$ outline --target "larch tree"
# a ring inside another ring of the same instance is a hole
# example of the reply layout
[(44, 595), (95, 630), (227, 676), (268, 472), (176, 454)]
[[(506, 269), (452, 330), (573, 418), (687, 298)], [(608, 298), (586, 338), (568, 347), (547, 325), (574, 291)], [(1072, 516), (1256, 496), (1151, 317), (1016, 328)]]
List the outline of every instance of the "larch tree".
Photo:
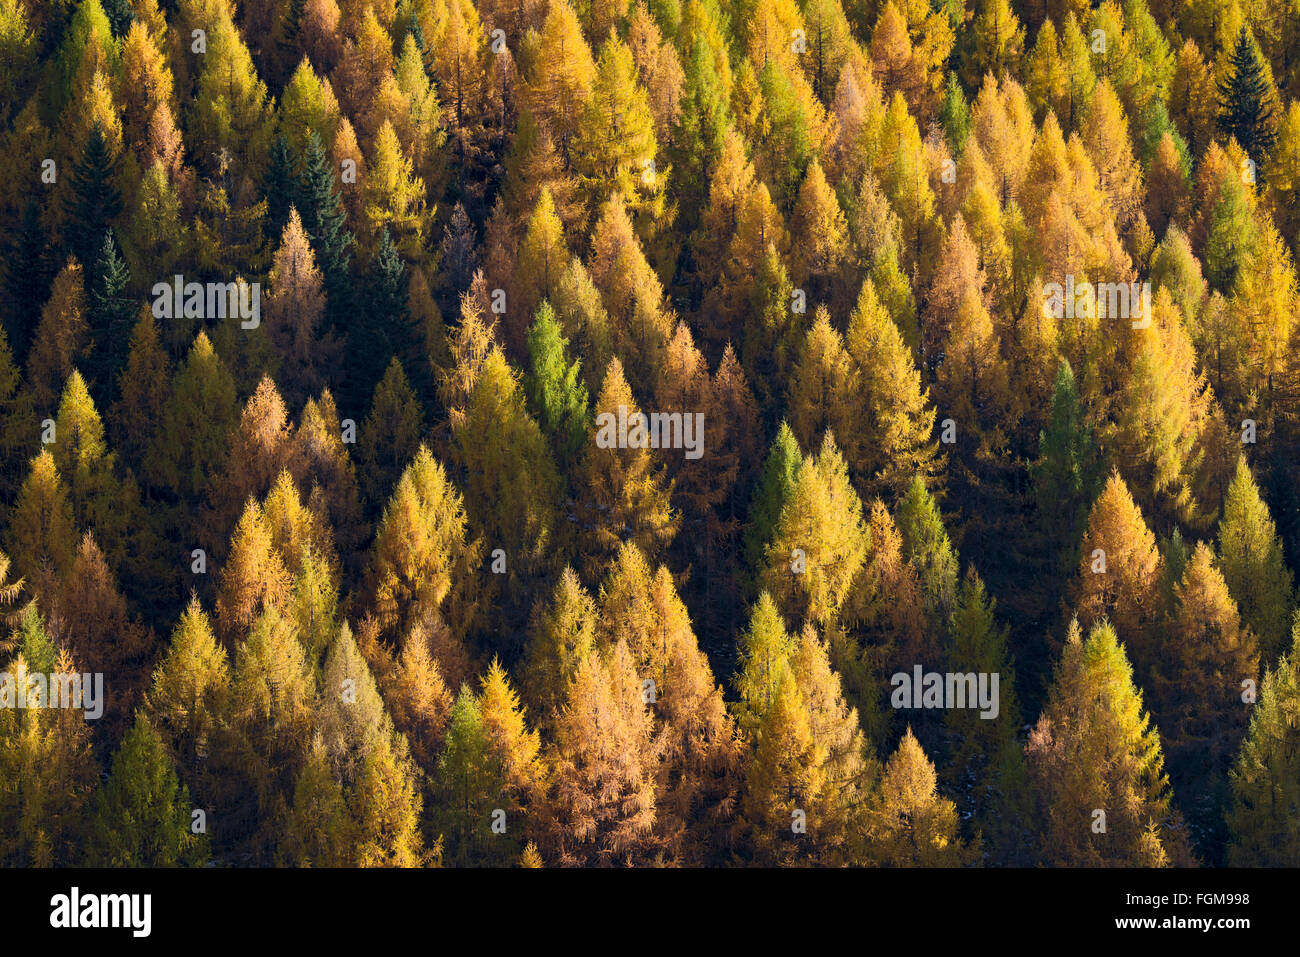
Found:
[(630, 651), (622, 643), (609, 650), (607, 663), (599, 652), (592, 652), (583, 660), (569, 685), (565, 704), (554, 720), (554, 746), (550, 756), (550, 788), (543, 801), (544, 812), (537, 824), (537, 837), (548, 858), (564, 866), (591, 865), (613, 866), (653, 860), (658, 842), (654, 830), (656, 815), (655, 775), (662, 749)]
[(238, 418), (234, 380), (205, 333), (200, 332), (175, 378), (154, 441), (145, 460), (146, 473), (155, 484), (167, 487), (189, 501), (205, 496), (212, 476), (224, 465), (227, 439)]
[(1080, 135), (1098, 176), (1100, 185), (1117, 226), (1124, 233), (1130, 228), (1139, 212), (1142, 192), (1141, 172), (1133, 153), (1127, 118), (1119, 98), (1107, 80), (1103, 78), (1097, 85), (1082, 118)]
[(945, 629), (956, 598), (960, 575), (957, 553), (948, 535), (936, 500), (919, 477), (914, 476), (895, 509), (895, 519), (901, 539), (903, 557), (916, 570), (922, 592), (926, 616), (931, 628), (941, 631)]
[(38, 412), (53, 411), (56, 400), (69, 374), (81, 360), (90, 343), (86, 314), (87, 307), (82, 266), (74, 259), (69, 259), (54, 279), (49, 298), (41, 310), (41, 317), (35, 331), (27, 358), (26, 377), (34, 409)]
[(426, 184), (414, 171), (412, 162), (406, 155), (391, 123), (385, 120), (377, 135), (372, 155), (369, 159), (364, 190), (364, 212), (372, 240), (367, 244), (372, 252), (378, 247), (385, 229), (404, 258), (414, 262), (420, 261), (428, 227), (429, 214), (425, 200)]
[(743, 748), (704, 653), (700, 649), (691, 628), (687, 609), (678, 597), (667, 569), (660, 565), (651, 587), (652, 613), (670, 637), (667, 664), (654, 688), (654, 709), (662, 727), (664, 750), (657, 796), (658, 825), (671, 856), (682, 862), (702, 863), (717, 859), (725, 847), (725, 825), (734, 818)]
[(1297, 773), (1297, 710), (1300, 706), (1300, 657), (1299, 626), (1293, 632), (1291, 649), (1279, 659), (1276, 667), (1267, 670), (1250, 721), (1249, 731), (1231, 773), (1232, 803), (1227, 816), (1231, 839), (1228, 849), (1228, 861), (1231, 866), (1293, 866), (1300, 861), (1300, 831), (1297, 827), (1297, 812), (1300, 808), (1300, 777)]
[(1025, 32), (1007, 0), (985, 0), (980, 5), (972, 23), (973, 34), (963, 58), (963, 73), (968, 86), (974, 88), (989, 74), (999, 77), (1017, 68), (1024, 49)]
[(297, 456), (299, 450), (285, 403), (271, 376), (263, 376), (242, 410), (239, 421), (226, 441), (227, 452), (222, 470), (215, 475), (210, 494), (212, 523), (206, 540), (210, 548), (220, 554), (223, 543), (219, 540), (227, 534), (250, 497), (261, 498), (267, 494), (282, 471), (296, 474), (300, 471)]
[(428, 773), (433, 772), (450, 717), (453, 700), (437, 661), (432, 652), (427, 628), (417, 626), (403, 638), (395, 666), (386, 677), (382, 689), (395, 728), (407, 738), (412, 756), (418, 766)]
[(1168, 225), (1175, 224), (1186, 225), (1190, 218), (1190, 164), (1185, 142), (1179, 150), (1180, 142), (1167, 130), (1159, 141), (1153, 161), (1148, 169), (1144, 212), (1155, 236), (1165, 236)]
[(671, 129), (683, 113), (682, 104), (686, 79), (680, 55), (670, 38), (665, 38), (654, 17), (644, 3), (637, 3), (630, 19), (627, 42), (632, 52), (641, 84), (645, 89), (649, 105), (654, 119), (656, 139), (665, 144), (671, 137)]
[(1204, 376), (1197, 373), (1195, 350), (1169, 290), (1162, 288), (1154, 295), (1147, 327), (1134, 330), (1127, 346), (1133, 353), (1117, 414), (1116, 456), (1129, 482), (1143, 502), (1157, 514), (1169, 514), (1186, 522), (1196, 520), (1199, 508), (1190, 491), (1199, 437), (1204, 430), (1209, 397)]
[(295, 866), (337, 867), (345, 865), (344, 849), (350, 834), (350, 822), (342, 786), (330, 770), (322, 745), (314, 741), (305, 765), (295, 783), (283, 837), (277, 850), (278, 857)]
[[(435, 4), (433, 29), (424, 53), (436, 82), (454, 170), (460, 171), (465, 180), (455, 195), (457, 199), (481, 202), (481, 188), (476, 181), (494, 160), (487, 123), (492, 80), (490, 53), (485, 29), (473, 4), (460, 0), (448, 0)], [(562, 45), (553, 64), (566, 69), (566, 48)], [(438, 56), (432, 56), (432, 50), (444, 51)]]
[(655, 217), (661, 210), (666, 171), (654, 168), (658, 150), (653, 117), (646, 92), (640, 85), (632, 50), (616, 36), (604, 42), (598, 61), (590, 95), (580, 116), (572, 147), (574, 169), (594, 208), (612, 192), (620, 193), (634, 210)]
[(483, 537), (484, 546), (496, 566), (498, 559), (504, 562), (505, 596), (511, 608), (531, 603), (532, 588), (551, 570), (551, 554), (564, 533), (559, 519), (561, 480), (542, 430), (528, 412), (518, 375), (508, 364), (500, 348), (493, 348), (485, 358), (465, 406), (451, 410), (451, 453), (465, 497), (467, 511)]
[(151, 726), (162, 738), (197, 803), (211, 812), (214, 787), (212, 764), (214, 750), (221, 746), (227, 694), (230, 686), (231, 672), (228, 655), (215, 636), (208, 617), (195, 595), (191, 595), (190, 602), (177, 622), (168, 647), (154, 672), (145, 700)]
[(486, 740), (486, 751), (490, 768), (499, 783), (493, 814), (499, 809), (504, 812), (505, 835), (493, 831), (501, 846), (499, 852), (513, 859), (523, 849), (522, 840), (528, 829), (527, 821), (544, 787), (544, 768), (540, 753), (540, 733), (529, 727), (524, 707), (505, 670), (495, 657), (480, 681), (478, 704)]
[(530, 408), (555, 450), (557, 463), (562, 474), (567, 475), (578, 461), (590, 427), (589, 394), (581, 375), (581, 359), (569, 360), (569, 340), (565, 337), (557, 315), (549, 302), (543, 302), (537, 310), (533, 322), (528, 331), (529, 370), (524, 379), (524, 388)]
[(844, 342), (850, 357), (857, 367), (860, 390), (856, 398), (855, 422), (861, 423), (857, 430), (865, 437), (845, 450), (853, 473), (864, 494), (880, 493), (901, 494), (914, 475), (931, 476), (941, 464), (937, 444), (932, 437), (935, 414), (914, 361), (898, 327), (883, 305), (870, 278), (864, 282), (850, 319)]
[(1228, 772), (1247, 729), (1249, 709), (1246, 703), (1259, 675), (1255, 637), (1242, 624), (1210, 546), (1200, 542), (1192, 554), (1181, 581), (1174, 587), (1172, 620), (1156, 674), (1150, 686), (1152, 709), (1160, 725), (1174, 792), (1192, 830), (1192, 836), (1203, 854), (1221, 847), (1225, 837), (1221, 817), (1228, 795)]
[[(752, 844), (759, 861), (770, 864), (803, 862), (829, 865), (862, 864), (860, 833), (878, 769), (859, 726), (857, 712), (844, 702), (839, 677), (831, 667), (825, 646), (810, 624), (798, 637), (784, 637), (780, 621), (760, 598), (738, 682), (745, 708), (755, 717), (740, 799), (738, 826)], [(762, 697), (745, 698), (748, 688)]]
[[(80, 861), (99, 771), (91, 750), (91, 730), (80, 710), (84, 700), (69, 708), (0, 708), (0, 816), (15, 824), (0, 833), (0, 862), (13, 867), (48, 867), (69, 865)], [(27, 690), (29, 674), (74, 673), (77, 668), (66, 651), (56, 653), (35, 607), (29, 604), (19, 628), (19, 651), (6, 666), (17, 688)]]
[(282, 558), (275, 548), (261, 506), (250, 497), (232, 535), (229, 553), (221, 572), (216, 608), (218, 630), (227, 647), (233, 647), (268, 607), (282, 607), (288, 596), (290, 577)]
[(938, 793), (936, 769), (909, 728), (895, 752), (885, 764), (869, 815), (868, 855), (870, 860), (882, 866), (901, 867), (955, 867), (970, 863), (973, 853), (959, 839), (957, 809), (953, 802)]
[(1155, 625), (1159, 615), (1157, 584), (1161, 561), (1154, 537), (1119, 473), (1112, 473), (1089, 513), (1075, 587), (1077, 605), (1082, 625), (1089, 628), (1109, 619), (1140, 674), (1146, 674), (1156, 655)]
[(143, 151), (149, 142), (150, 125), (156, 109), (161, 108), (170, 111), (174, 92), (174, 78), (163, 51), (142, 20), (134, 20), (122, 38), (121, 50), (119, 95), (121, 103), (123, 140), (131, 149)]
[(142, 466), (163, 416), (170, 390), (173, 370), (170, 359), (164, 347), (151, 309), (141, 309), (132, 336), (127, 361), (119, 380), (118, 400), (110, 411), (108, 419), (110, 435), (124, 462), (136, 463), (135, 469)]
[(434, 822), (440, 837), (444, 842), (444, 860), (454, 864), (467, 865), (492, 859), (501, 845), (493, 831), (493, 811), (499, 802), (502, 783), (495, 773), (489, 755), (489, 743), (479, 701), (468, 685), (462, 685), (450, 712), (444, 749), (438, 759), (435, 791), (438, 799)]
[(399, 481), (385, 509), (373, 546), (365, 591), (369, 605), (383, 633), (406, 633), (414, 623), (431, 614), (437, 614), (460, 638), (476, 614), (474, 570), (480, 566), (482, 546), (479, 540), (471, 537), (463, 499), (442, 466), (423, 445)]
[(206, 832), (196, 834), (191, 832), (191, 803), (188, 789), (178, 778), (176, 766), (146, 714), (140, 713), (113, 758), (110, 775), (96, 797), (88, 859), (103, 867), (142, 867), (201, 866), (207, 854)]
[(572, 6), (564, 1), (550, 4), (540, 35), (537, 56), (538, 71), (528, 86), (526, 93), (533, 114), (550, 129), (566, 164), (570, 161), (571, 143), (578, 131), (582, 115), (596, 80), (596, 66)]
[(229, 737), (219, 753), (221, 790), (215, 801), (222, 826), (215, 836), (215, 847), (236, 848), (258, 860), (270, 860), (289, 811), (294, 787), (310, 753), (310, 736), (317, 705), (317, 680), (291, 625), (273, 607), (257, 618), (244, 640), (237, 644), (229, 693), (226, 726)]
[(1024, 751), (1040, 819), (1038, 857), (1063, 865), (1160, 867), (1187, 863), (1186, 835), (1172, 807), (1159, 737), (1132, 679), (1132, 671), (1113, 627), (1105, 623), (1094, 626), (1086, 640), (1074, 620), (1044, 709)]
[(1050, 112), (1069, 119), (1068, 80), (1065, 63), (1060, 51), (1060, 41), (1056, 25), (1049, 17), (1039, 25), (1033, 45), (1024, 61), (1025, 86), (1036, 117)]
[(395, 356), (375, 389), (368, 416), (361, 425), (357, 448), (358, 476), (361, 488), (372, 510), (378, 510), (392, 492), (397, 481), (418, 450), (424, 430), (423, 411), (399, 360)]
[(144, 570), (143, 562), (151, 548), (147, 542), (149, 527), (139, 513), (139, 492), (131, 475), (119, 479), (117, 457), (106, 444), (103, 424), (81, 376), (74, 370), (69, 378), (60, 403), (53, 434), (57, 440), (50, 444), (60, 473), (66, 479), (75, 521), (80, 528), (95, 530), (105, 544), (111, 567), (129, 577)]
[(311, 483), (310, 499), (321, 514), (327, 517), (341, 557), (351, 566), (355, 561), (355, 554), (370, 531), (363, 519), (357, 472), (348, 454), (340, 420), (333, 396), (327, 388), (317, 399), (310, 399), (303, 408), (295, 438), (299, 448), (297, 453), (305, 483), (308, 476)]
[(858, 461), (861, 436), (854, 400), (862, 391), (856, 366), (847, 352), (843, 336), (831, 323), (829, 313), (825, 306), (819, 306), (791, 370), (788, 403), (790, 427), (802, 446), (811, 449), (828, 428), (841, 439), (849, 461)]
[(27, 581), (29, 590), (39, 599), (45, 599), (52, 595), (55, 579), (71, 568), (76, 546), (76, 534), (71, 502), (52, 455), (47, 449), (31, 460), (29, 472), (22, 486), (10, 519), (7, 533), (8, 553), (14, 556), (15, 570)]
[(630, 382), (639, 389), (648, 389), (654, 380), (654, 371), (672, 334), (672, 322), (665, 307), (663, 286), (650, 264), (635, 232), (624, 197), (616, 192), (603, 205), (591, 235), (592, 253), (588, 267), (593, 282), (600, 291), (610, 322), (614, 348), (624, 360)]
[(830, 636), (832, 660), (844, 680), (846, 689), (858, 705), (863, 724), (872, 741), (885, 739), (891, 723), (888, 714), (882, 714), (879, 705), (885, 676), (910, 669), (920, 662), (938, 662), (942, 658), (944, 631), (931, 628), (927, 619), (921, 581), (917, 568), (905, 557), (902, 534), (882, 499), (872, 500), (867, 525), (869, 544), (866, 561), (853, 585), (847, 616), (847, 628)]
[(1293, 605), (1292, 575), (1286, 565), (1275, 525), (1259, 492), (1246, 460), (1241, 457), (1229, 488), (1218, 530), (1218, 563), (1230, 593), (1240, 609), (1242, 620), (1258, 638), (1261, 667), (1270, 667), (1285, 648)]
[(795, 481), (803, 456), (798, 442), (786, 421), (782, 421), (765, 457), (753, 490), (747, 512), (743, 544), (745, 558), (752, 574), (756, 575), (763, 570), (764, 553)]
[(537, 609), (530, 624), (530, 634), (520, 672), (524, 699), (541, 722), (549, 722), (562, 708), (569, 683), (586, 657), (598, 647), (597, 605), (573, 569), (565, 567), (551, 595)]
[(319, 707), (314, 722), (314, 739), (320, 742), (331, 771), (346, 789), (351, 788), (361, 775), (363, 766), (373, 752), (393, 742), (394, 730), (370, 668), (358, 648), (349, 628), (345, 624), (338, 629), (325, 653), (320, 675)]
[(406, 750), (405, 738), (398, 737), (391, 742), (386, 738), (366, 756), (355, 785), (345, 793), (351, 820), (353, 841), (345, 862), (350, 866), (410, 868), (420, 866), (428, 859), (419, 825), (423, 802), (417, 773)]
[[(578, 469), (580, 491), (576, 504), (576, 517), (585, 539), (577, 546), (583, 557), (584, 570), (591, 578), (599, 575), (607, 561), (614, 555), (620, 542), (631, 541), (653, 562), (676, 534), (679, 519), (671, 504), (671, 483), (664, 487), (648, 438), (633, 444), (634, 429), (647, 430), (618, 360), (612, 358), (594, 408), (595, 422), (592, 436)], [(625, 441), (620, 441), (620, 423), (627, 423)]]
[(1300, 104), (1292, 100), (1281, 119), (1278, 134), (1270, 160), (1268, 183), (1272, 218), (1280, 231), (1287, 239), (1294, 254), (1300, 253), (1300, 215), (1296, 209), (1297, 191), (1300, 187)]
[(554, 298), (562, 274), (570, 259), (563, 226), (550, 189), (543, 185), (536, 204), (527, 221), (511, 278), (511, 306), (507, 314), (507, 327), (518, 346), (523, 344), (524, 324), (534, 315), (540, 303)]
[(264, 320), (270, 337), (280, 356), (279, 382), (290, 405), (296, 408), (309, 396), (319, 392), (336, 360), (337, 344), (324, 327), (325, 297), (323, 280), (297, 210), (291, 207), (272, 266), (270, 276), (271, 289), (266, 301)]
[(850, 483), (846, 466), (831, 434), (826, 432), (819, 454), (803, 458), (779, 515), (772, 537), (765, 550), (764, 570), (759, 579), (785, 613), (797, 621), (810, 621), (825, 629), (838, 619), (865, 558), (868, 544), (861, 502)]
[(50, 602), (50, 630), (58, 642), (67, 648), (87, 670), (111, 676), (115, 693), (105, 709), (105, 726), (120, 735), (147, 675), (148, 654), (152, 651), (153, 635), (129, 614), (127, 601), (118, 588), (116, 580), (92, 534), (86, 531), (80, 543), (72, 566), (55, 601)]
[(233, 20), (233, 8), (225, 3), (217, 5), (207, 30), (207, 48), (199, 72), (193, 110), (196, 156), (228, 156), (230, 161), (238, 169), (258, 169), (269, 147), (273, 120), (271, 104), (265, 83), (259, 79), (248, 48)]

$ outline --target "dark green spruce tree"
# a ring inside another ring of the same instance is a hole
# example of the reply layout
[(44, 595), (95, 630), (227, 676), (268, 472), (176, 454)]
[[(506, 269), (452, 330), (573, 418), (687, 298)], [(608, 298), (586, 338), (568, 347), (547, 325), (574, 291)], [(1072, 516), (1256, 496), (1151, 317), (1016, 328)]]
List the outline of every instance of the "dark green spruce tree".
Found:
[(40, 222), (40, 203), (32, 197), (25, 205), (20, 223), (4, 250), (3, 291), (3, 320), (15, 361), (25, 367), (27, 354), (44, 304), (48, 301), (54, 271), (45, 233)]
[(1229, 61), (1229, 70), (1219, 89), (1222, 107), (1219, 122), (1225, 135), (1235, 139), (1262, 170), (1277, 137), (1278, 122), (1276, 93), (1272, 87), (1263, 57), (1253, 36), (1243, 23)]
[(399, 359), (418, 396), (424, 383), (418, 374), (424, 366), (418, 362), (417, 346), (411, 323), (407, 301), (408, 276), (406, 268), (386, 227), (381, 232), (379, 245), (367, 268), (364, 285), (365, 303), (349, 336), (348, 388), (349, 408), (358, 410), (366, 407), (391, 358)]
[(83, 154), (72, 162), (69, 178), (70, 189), (65, 200), (64, 247), (88, 270), (95, 262), (102, 248), (105, 232), (121, 212), (122, 202), (116, 183), (117, 166), (99, 127), (96, 123), (91, 129)]
[(102, 6), (105, 14), (108, 18), (113, 37), (120, 40), (128, 31), (135, 19), (135, 15), (129, 0), (102, 0)]
[(111, 230), (105, 230), (101, 249), (89, 276), (87, 295), (87, 317), (93, 344), (84, 361), (85, 373), (89, 388), (98, 408), (109, 408), (117, 396), (119, 375), (127, 360), (136, 313), (136, 304), (126, 292), (130, 277), (127, 266), (120, 256)]
[[(301, 171), (294, 193), (294, 202), (311, 242), (318, 267), (322, 272), (326, 294), (326, 320), (340, 338), (347, 334), (352, 303), (351, 261), (354, 238), (346, 223), (346, 212), (339, 197), (334, 171), (317, 133), (313, 130), (309, 134)], [(370, 395), (366, 391), (362, 401)]]
[(295, 159), (292, 147), (287, 138), (280, 132), (272, 144), (265, 173), (262, 179), (262, 193), (267, 203), (266, 227), (273, 244), (277, 244), (289, 219), (289, 212), (295, 201)]

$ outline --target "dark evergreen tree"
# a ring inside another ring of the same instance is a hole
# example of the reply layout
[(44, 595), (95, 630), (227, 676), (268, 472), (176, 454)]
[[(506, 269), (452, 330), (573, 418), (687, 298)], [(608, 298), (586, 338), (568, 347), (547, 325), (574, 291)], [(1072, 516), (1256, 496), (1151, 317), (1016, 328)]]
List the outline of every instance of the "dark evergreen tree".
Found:
[(1277, 95), (1270, 82), (1264, 60), (1255, 39), (1244, 23), (1229, 59), (1229, 70), (1219, 88), (1222, 106), (1219, 121), (1225, 135), (1235, 138), (1251, 158), (1262, 167), (1277, 137)]
[(136, 18), (129, 0), (102, 0), (101, 4), (108, 19), (113, 36), (118, 39), (123, 38)]
[(359, 410), (365, 407), (391, 358), (398, 358), (419, 395), (426, 376), (419, 375), (424, 366), (419, 357), (416, 338), (413, 334), (407, 300), (408, 276), (406, 268), (386, 227), (381, 232), (379, 245), (367, 268), (364, 285), (365, 303), (349, 336), (348, 389), (349, 409)]
[(293, 149), (287, 138), (280, 132), (272, 143), (265, 174), (262, 179), (262, 193), (267, 203), (267, 234), (277, 242), (289, 220), (289, 212), (294, 203), (295, 158)]
[(20, 224), (5, 249), (3, 279), (3, 320), (15, 360), (20, 367), (25, 366), (27, 354), (44, 305), (49, 298), (51, 282), (55, 273), (50, 257), (45, 233), (40, 221), (40, 203), (32, 196), (25, 206)]
[(98, 256), (90, 273), (87, 294), (87, 315), (92, 343), (84, 363), (85, 377), (97, 408), (109, 408), (117, 396), (119, 375), (128, 357), (137, 304), (128, 294), (129, 272), (117, 249), (111, 230), (107, 230)]
[(122, 200), (116, 184), (117, 165), (97, 122), (91, 129), (83, 154), (72, 162), (65, 208), (64, 247), (87, 269), (95, 263), (102, 248), (105, 232), (122, 210)]
[(283, 25), (276, 43), (287, 62), (292, 62), (292, 58), (300, 53), (300, 32), (302, 16), (305, 9), (306, 0), (288, 0), (284, 10), (282, 22)]
[[(341, 335), (346, 333), (352, 304), (352, 290), (350, 268), (354, 237), (347, 227), (346, 213), (337, 191), (334, 171), (317, 133), (313, 130), (309, 134), (301, 171), (294, 194), (294, 202), (311, 241), (316, 260), (324, 278), (327, 299), (326, 317), (330, 327)], [(363, 403), (369, 396), (369, 391), (361, 393)], [(381, 373), (384, 363), (382, 357), (378, 362)]]

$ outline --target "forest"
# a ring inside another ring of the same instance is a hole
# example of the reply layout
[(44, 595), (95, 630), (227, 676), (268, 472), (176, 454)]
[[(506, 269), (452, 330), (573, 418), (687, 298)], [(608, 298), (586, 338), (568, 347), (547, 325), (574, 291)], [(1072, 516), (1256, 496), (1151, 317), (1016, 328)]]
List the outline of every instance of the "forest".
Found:
[(8, 867), (1300, 867), (1300, 285), (1300, 0), (208, 0), (0, 0), (0, 753), (0, 863)]

